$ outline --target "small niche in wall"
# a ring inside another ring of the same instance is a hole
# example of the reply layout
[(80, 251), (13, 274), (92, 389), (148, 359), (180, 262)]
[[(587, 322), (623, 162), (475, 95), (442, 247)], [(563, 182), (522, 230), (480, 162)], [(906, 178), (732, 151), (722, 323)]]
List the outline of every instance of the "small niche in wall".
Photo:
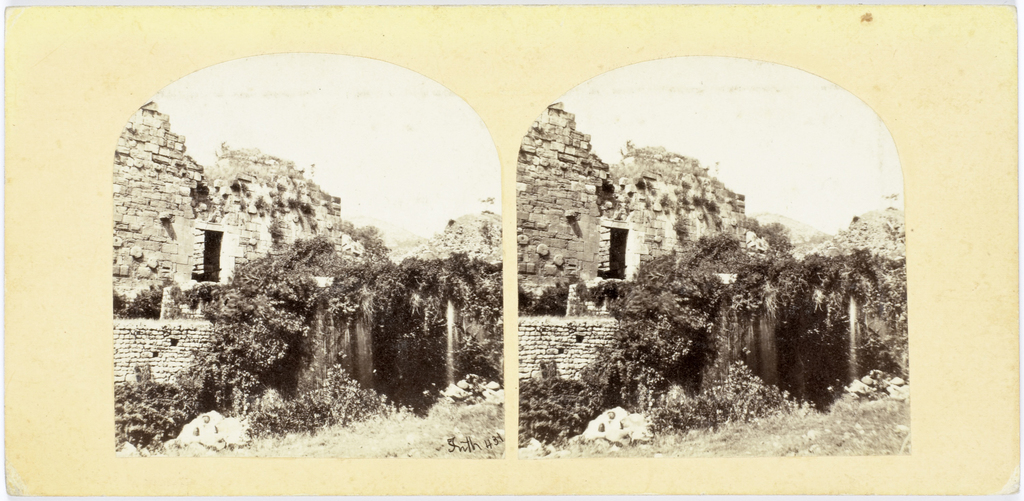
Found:
[(582, 343), (584, 339), (584, 336), (582, 335), (576, 335), (575, 338), (575, 342), (578, 343)]
[(565, 348), (558, 348), (557, 350), (558, 354), (564, 354), (565, 350)]
[(176, 338), (171, 338), (170, 341), (170, 346), (172, 346), (173, 347), (178, 345), (179, 340)]
[(152, 358), (157, 358), (159, 356), (159, 352), (157, 351), (153, 351), (152, 354)]

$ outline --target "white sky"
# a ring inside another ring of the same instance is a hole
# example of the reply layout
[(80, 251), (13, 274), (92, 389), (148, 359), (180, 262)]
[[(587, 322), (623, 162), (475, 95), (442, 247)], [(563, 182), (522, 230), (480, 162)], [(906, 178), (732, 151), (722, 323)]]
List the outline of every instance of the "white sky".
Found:
[[(199, 70), (165, 87), (152, 98), (162, 112), (170, 115), (171, 131), (186, 136), (186, 152), (206, 167), (215, 164), (215, 152), (223, 141), (233, 148), (258, 148), (264, 153), (294, 161), (298, 167), (316, 164), (314, 181), (331, 194), (340, 197), (343, 214), (374, 217), (428, 238), (443, 229), (448, 220), (486, 208), (500, 213), (500, 167), (495, 146), (483, 122), (467, 103), (443, 86), (415, 72), (377, 60), (337, 55), (315, 54), (280, 54), (239, 59)], [(495, 204), (484, 206), (478, 200), (494, 196)]]
[[(766, 212), (784, 215), (832, 234), (848, 226), (853, 216), (892, 205), (903, 210), (903, 179), (895, 144), (880, 118), (863, 102), (849, 92), (817, 76), (785, 66), (742, 59), (715, 57), (680, 57), (640, 63), (607, 72), (576, 87), (559, 99), (568, 111), (576, 114), (578, 131), (591, 134), (595, 152), (607, 163), (619, 163), (626, 140), (632, 140), (636, 146), (663, 146), (670, 151), (696, 158), (705, 166), (719, 164), (717, 177), (729, 188), (746, 196), (747, 214)], [(898, 201), (893, 205), (882, 197), (898, 193)]]

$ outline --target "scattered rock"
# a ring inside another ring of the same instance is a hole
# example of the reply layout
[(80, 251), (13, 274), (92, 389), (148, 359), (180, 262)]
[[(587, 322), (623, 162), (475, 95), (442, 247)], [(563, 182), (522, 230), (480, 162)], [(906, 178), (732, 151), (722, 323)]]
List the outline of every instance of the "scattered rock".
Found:
[(248, 442), (247, 433), (247, 426), (237, 418), (225, 418), (219, 412), (211, 411), (200, 415), (184, 426), (177, 438), (165, 443), (165, 449), (183, 448), (192, 455), (209, 450), (220, 450), (226, 447), (234, 447), (243, 445)]
[(845, 389), (846, 393), (860, 399), (877, 400), (888, 398), (896, 400), (906, 400), (909, 396), (909, 386), (902, 378), (896, 377), (892, 377), (881, 371), (873, 370), (860, 379), (852, 382)]
[(653, 437), (648, 428), (646, 417), (642, 414), (631, 414), (620, 406), (603, 413), (589, 423), (586, 430), (580, 436), (584, 442), (594, 442), (602, 439), (615, 444), (624, 444), (649, 440)]
[(140, 455), (139, 451), (135, 446), (128, 442), (126, 442), (119, 451), (116, 452), (116, 457), (139, 457)]
[(497, 405), (502, 405), (504, 402), (504, 393), (499, 383), (492, 381), (486, 381), (478, 376), (469, 373), (465, 378), (449, 386), (440, 394), (451, 402), (471, 404), (482, 403)]

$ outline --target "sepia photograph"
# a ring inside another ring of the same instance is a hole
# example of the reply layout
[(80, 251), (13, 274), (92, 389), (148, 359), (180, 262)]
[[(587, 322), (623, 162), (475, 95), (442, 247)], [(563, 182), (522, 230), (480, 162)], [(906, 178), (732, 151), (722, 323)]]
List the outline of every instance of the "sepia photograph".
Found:
[(543, 110), (523, 137), (518, 157), (516, 186), (518, 299), (519, 459), (595, 457), (869, 456), (910, 454), (910, 393), (903, 176), (894, 140), (878, 115), (856, 95), (818, 76), (783, 65), (738, 58), (676, 56), (615, 69), (580, 84)]
[(496, 458), (504, 457), (500, 167), (495, 146), (482, 120), (465, 101), (440, 84), (406, 68), (372, 59), (326, 54), (283, 53), (233, 60), (199, 70), (165, 86), (128, 118), (113, 153), (113, 322), (116, 456), (197, 456)]

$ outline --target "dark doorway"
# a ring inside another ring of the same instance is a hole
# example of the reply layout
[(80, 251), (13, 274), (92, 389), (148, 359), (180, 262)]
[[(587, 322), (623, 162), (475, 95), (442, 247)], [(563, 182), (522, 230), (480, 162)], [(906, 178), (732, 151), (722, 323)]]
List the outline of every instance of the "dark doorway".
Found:
[(203, 230), (203, 248), (202, 265), (193, 275), (193, 279), (202, 282), (219, 282), (220, 262), (221, 247), (223, 232), (217, 231)]
[(626, 249), (629, 230), (625, 229), (611, 228), (610, 233), (609, 258), (609, 270), (606, 278), (621, 279), (626, 279)]

